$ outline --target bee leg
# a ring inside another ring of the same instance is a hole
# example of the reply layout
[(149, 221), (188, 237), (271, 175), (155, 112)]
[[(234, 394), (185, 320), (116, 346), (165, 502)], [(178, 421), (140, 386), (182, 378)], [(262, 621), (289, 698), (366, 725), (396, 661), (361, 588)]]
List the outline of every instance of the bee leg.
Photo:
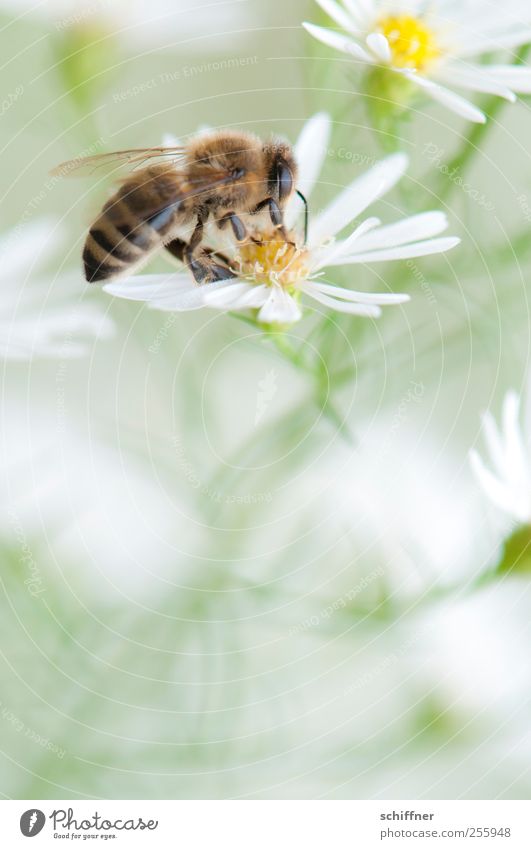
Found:
[[(189, 243), (183, 250), (184, 260), (197, 283), (201, 284), (235, 277), (236, 275), (228, 265), (223, 265), (212, 261), (211, 257), (216, 255), (215, 253), (207, 250), (201, 252), (199, 256), (194, 256), (194, 253), (201, 242), (203, 234), (204, 220), (198, 217), (198, 221)], [(220, 255), (218, 258), (223, 261), (226, 259)]]
[(222, 265), (215, 263), (209, 265), (209, 281), (207, 282), (212, 282), (225, 279), (235, 278), (237, 275), (232, 269), (227, 266)]
[(268, 208), (271, 220), (274, 226), (281, 234), (286, 241), (288, 241), (287, 234), (284, 224), (282, 212), (275, 198), (269, 197), (260, 202), (251, 212), (251, 214), (257, 214), (265, 208)]
[(176, 238), (171, 241), (165, 244), (164, 246), (166, 250), (179, 261), (184, 263), (185, 259), (185, 251), (187, 244), (183, 239)]
[(212, 261), (210, 257), (216, 254), (209, 254), (205, 253), (201, 258), (194, 258), (188, 262), (188, 267), (192, 273), (197, 283), (202, 284), (236, 277), (237, 275), (229, 266)]
[(230, 223), (235, 237), (238, 242), (242, 242), (246, 239), (247, 233), (245, 226), (241, 219), (233, 212), (229, 212), (218, 220), (218, 226), (222, 229), (229, 223)]
[[(196, 257), (188, 265), (197, 283), (211, 282), (236, 276), (229, 266), (229, 260), (223, 255), (206, 248), (204, 252), (205, 257), (208, 256), (209, 260), (204, 262)], [(175, 238), (164, 246), (179, 262), (185, 263), (186, 251), (188, 247), (187, 243), (183, 239)], [(223, 264), (215, 263), (210, 260), (214, 257)]]
[(198, 216), (197, 222), (190, 241), (186, 246), (184, 250), (184, 261), (192, 273), (197, 283), (208, 282), (209, 270), (208, 264), (198, 258), (194, 258), (194, 252), (200, 244), (202, 240), (204, 228), (204, 219), (200, 216)]

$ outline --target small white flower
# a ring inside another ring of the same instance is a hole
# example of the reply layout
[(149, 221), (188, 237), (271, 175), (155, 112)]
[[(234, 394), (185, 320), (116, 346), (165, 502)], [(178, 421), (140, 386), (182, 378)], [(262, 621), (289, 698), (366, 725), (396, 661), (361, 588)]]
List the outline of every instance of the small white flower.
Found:
[(47, 219), (41, 219), (7, 232), (0, 240), (0, 285), (2, 293), (0, 301), (0, 359), (19, 360), (31, 360), (33, 356), (70, 358), (82, 355), (86, 350), (86, 339), (92, 337), (107, 337), (112, 333), (114, 324), (100, 309), (92, 305), (79, 305), (77, 301), (81, 287), (78, 274), (64, 275), (53, 280), (45, 278), (33, 279), (33, 265), (42, 264), (58, 247), (62, 240), (55, 222)]
[(519, 422), (520, 397), (513, 391), (509, 391), (505, 396), (502, 413), (502, 426), (499, 430), (492, 415), (487, 411), (483, 416), (483, 430), (491, 468), (483, 461), (474, 449), (471, 453), (470, 457), (472, 468), (478, 481), (492, 502), (503, 511), (521, 523), (531, 523), (531, 470), (530, 459)]
[[(189, 273), (142, 275), (108, 284), (103, 288), (111, 294), (133, 300), (147, 301), (155, 310), (184, 311), (208, 307), (224, 311), (256, 309), (259, 322), (266, 324), (292, 324), (302, 317), (301, 300), (302, 295), (341, 312), (376, 318), (381, 314), (380, 306), (403, 303), (410, 299), (406, 294), (360, 292), (334, 285), (324, 277), (325, 269), (339, 266), (424, 256), (449, 250), (459, 243), (457, 238), (434, 238), (447, 228), (447, 218), (442, 212), (434, 211), (413, 216), (393, 224), (383, 226), (378, 218), (366, 218), (345, 239), (335, 240), (336, 235), (394, 186), (405, 172), (409, 159), (403, 154), (396, 154), (383, 160), (345, 188), (333, 202), (310, 223), (307, 243), (303, 244), (302, 236), (293, 228), (300, 210), (300, 202), (295, 196), (286, 210), (286, 222), (291, 242), (287, 242), (277, 233), (261, 233), (263, 244), (250, 242), (240, 245), (224, 243), (223, 251), (229, 258), (235, 277), (201, 285), (195, 284)], [(330, 120), (326, 114), (318, 114), (307, 122), (294, 149), (300, 172), (298, 188), (308, 197), (315, 183), (327, 150)]]
[(333, 0), (315, 0), (342, 30), (331, 29), (304, 22), (303, 26), (314, 37), (325, 44), (371, 66), (384, 66), (402, 75), (418, 86), (434, 99), (466, 119), (482, 123), (486, 120), (484, 113), (463, 97), (450, 90), (455, 86), (469, 91), (495, 94), (514, 102), (516, 93), (531, 94), (531, 68), (500, 64), (481, 64), (474, 60), (489, 52), (520, 46), (531, 41), (531, 17), (528, 6), (514, 0), (504, 3), (481, 4), (475, 0), (435, 0), (431, 3), (422, 3), (417, 0), (343, 0), (342, 4)]

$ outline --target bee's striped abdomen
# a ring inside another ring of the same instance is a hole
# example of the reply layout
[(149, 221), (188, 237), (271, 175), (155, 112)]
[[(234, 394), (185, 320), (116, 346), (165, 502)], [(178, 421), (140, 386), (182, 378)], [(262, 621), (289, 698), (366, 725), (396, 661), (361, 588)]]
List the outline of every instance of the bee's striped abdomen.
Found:
[(162, 246), (166, 236), (174, 226), (179, 204), (172, 201), (175, 196), (175, 183), (170, 188), (161, 178), (167, 174), (161, 174), (161, 167), (146, 169), (124, 184), (114, 197), (106, 203), (100, 215), (90, 229), (84, 246), (83, 260), (87, 282), (103, 281), (128, 271), (146, 260), (151, 253)]
[(106, 280), (124, 272), (146, 259), (148, 254), (160, 244), (160, 237), (148, 223), (138, 219), (130, 209), (126, 199), (114, 197), (104, 208), (101, 214), (89, 231), (83, 253), (83, 260), (87, 282), (94, 282)]

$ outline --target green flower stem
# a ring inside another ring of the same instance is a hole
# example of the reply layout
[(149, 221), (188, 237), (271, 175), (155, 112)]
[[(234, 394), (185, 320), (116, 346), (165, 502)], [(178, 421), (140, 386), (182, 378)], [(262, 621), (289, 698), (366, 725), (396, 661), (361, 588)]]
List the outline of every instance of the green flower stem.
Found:
[[(464, 140), (460, 150), (450, 161), (447, 165), (447, 169), (441, 180), (437, 195), (440, 200), (446, 200), (455, 186), (454, 181), (448, 179), (448, 174), (462, 174), (466, 170), (474, 156), (485, 142), (488, 134), (495, 125), (495, 119), (503, 109), (507, 102), (498, 95), (491, 95), (485, 101), (482, 107), (487, 116), (487, 120), (482, 124), (475, 123)], [(522, 65), (528, 56), (531, 46), (527, 44), (519, 48), (515, 56), (513, 66)]]
[[(310, 376), (314, 385), (313, 400), (321, 414), (331, 422), (349, 444), (353, 444), (354, 440), (348, 429), (346, 422), (335, 406), (331, 397), (333, 382), (330, 378), (330, 374), (326, 366), (326, 359), (321, 354), (313, 362), (309, 362), (304, 353), (308, 340), (304, 340), (298, 348), (291, 343), (284, 331), (279, 329), (278, 331), (272, 330), (264, 331), (264, 337), (270, 340), (282, 358), (289, 361), (298, 371), (302, 371)], [(313, 338), (329, 330), (335, 325), (331, 319), (327, 318), (310, 333)], [(250, 325), (256, 329), (260, 328), (254, 319), (235, 313), (230, 313), (233, 317)]]
[(316, 364), (312, 365), (307, 362), (300, 349), (295, 349), (283, 333), (270, 333), (270, 338), (280, 353), (291, 362), (294, 367), (307, 373), (311, 376), (314, 383), (314, 390), (313, 399), (320, 413), (331, 422), (343, 438), (350, 444), (354, 443), (353, 437), (349, 432), (345, 419), (336, 408), (331, 397), (332, 386), (325, 359), (318, 357)]

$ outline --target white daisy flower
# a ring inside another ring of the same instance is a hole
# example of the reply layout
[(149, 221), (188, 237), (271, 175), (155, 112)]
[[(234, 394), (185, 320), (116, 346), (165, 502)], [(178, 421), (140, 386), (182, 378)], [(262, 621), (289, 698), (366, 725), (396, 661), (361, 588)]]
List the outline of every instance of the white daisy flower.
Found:
[(43, 264), (58, 247), (62, 241), (56, 222), (46, 219), (41, 219), (5, 233), (0, 240), (0, 285), (2, 292), (0, 303), (0, 359), (19, 360), (31, 360), (34, 356), (71, 358), (85, 354), (87, 347), (87, 339), (98, 337), (106, 338), (113, 333), (114, 323), (98, 308), (92, 305), (78, 305), (76, 295), (79, 290), (79, 274), (64, 275), (52, 281), (46, 278), (34, 279), (33, 264)]
[(501, 430), (497, 427), (491, 412), (486, 412), (483, 417), (483, 430), (489, 457), (489, 464), (485, 463), (476, 451), (472, 451), (470, 457), (472, 468), (480, 485), (494, 504), (520, 523), (531, 524), (531, 469), (530, 458), (519, 422), (520, 398), (513, 390), (506, 394), (503, 405)]
[[(325, 270), (340, 266), (425, 256), (449, 250), (459, 243), (458, 238), (436, 238), (447, 226), (446, 215), (437, 211), (419, 214), (388, 225), (373, 217), (364, 218), (344, 240), (334, 238), (348, 225), (363, 214), (368, 206), (389, 191), (404, 174), (409, 160), (404, 154), (397, 154), (384, 159), (344, 189), (334, 201), (310, 223), (307, 243), (294, 225), (300, 211), (300, 202), (295, 196), (286, 210), (288, 242), (275, 233), (260, 233), (262, 244), (247, 242), (240, 246), (225, 241), (223, 248), (235, 277), (201, 285), (196, 284), (189, 273), (142, 275), (108, 284), (103, 288), (111, 294), (128, 299), (146, 301), (156, 310), (185, 311), (208, 307), (225, 311), (257, 309), (257, 320), (264, 324), (292, 324), (302, 317), (301, 295), (342, 312), (376, 318), (381, 314), (381, 306), (403, 303), (410, 299), (407, 294), (361, 292), (335, 285), (325, 277)], [(326, 154), (330, 123), (328, 115), (318, 114), (307, 122), (295, 146), (295, 153), (300, 173), (298, 185), (307, 198), (311, 192)]]
[(514, 102), (516, 93), (531, 94), (531, 68), (500, 64), (480, 64), (481, 57), (488, 52), (518, 47), (531, 41), (531, 17), (529, 9), (517, 0), (502, 4), (480, 3), (476, 0), (434, 0), (430, 4), (417, 0), (341, 0), (315, 0), (341, 29), (330, 29), (305, 22), (304, 26), (309, 33), (321, 42), (373, 67), (386, 67), (410, 80), (434, 99), (466, 119), (482, 123), (486, 120), (484, 113), (466, 99), (453, 91), (453, 87), (470, 91), (495, 94)]

